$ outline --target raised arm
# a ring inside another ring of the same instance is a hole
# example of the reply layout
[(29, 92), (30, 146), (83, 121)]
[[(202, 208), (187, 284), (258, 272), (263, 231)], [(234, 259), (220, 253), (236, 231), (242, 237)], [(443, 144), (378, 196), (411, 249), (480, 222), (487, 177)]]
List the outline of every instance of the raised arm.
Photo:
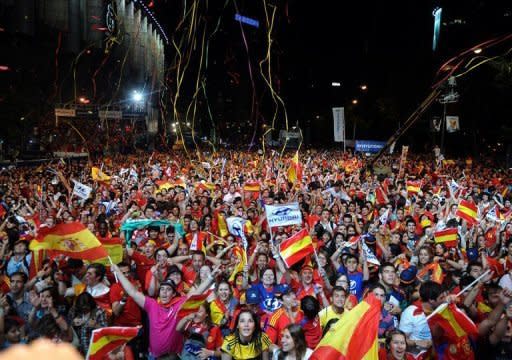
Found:
[(138, 305), (143, 308), (145, 301), (145, 297), (143, 293), (137, 290), (133, 284), (124, 276), (117, 265), (113, 264), (111, 266), (111, 272), (115, 274), (118, 280), (123, 288), (130, 297), (132, 297), (137, 304)]

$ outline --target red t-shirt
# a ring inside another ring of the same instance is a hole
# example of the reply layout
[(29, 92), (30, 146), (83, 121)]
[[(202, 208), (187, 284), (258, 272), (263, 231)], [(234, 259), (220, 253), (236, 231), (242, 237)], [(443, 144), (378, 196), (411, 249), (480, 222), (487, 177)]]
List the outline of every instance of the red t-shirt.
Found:
[(135, 251), (131, 257), (131, 259), (135, 262), (136, 266), (136, 271), (138, 278), (141, 283), (142, 286), (145, 287), (145, 279), (147, 271), (151, 269), (151, 267), (155, 265), (156, 263), (154, 259), (151, 259), (142, 254), (142, 253)]
[[(139, 307), (132, 298), (128, 296), (127, 299), (126, 304), (123, 309), (119, 316), (114, 316), (113, 325), (118, 326), (136, 326), (141, 324), (141, 312)], [(115, 283), (111, 286), (110, 293), (110, 302), (113, 303), (121, 300), (125, 294), (125, 291), (119, 283)], [(140, 288), (140, 284), (132, 282), (137, 288)]]

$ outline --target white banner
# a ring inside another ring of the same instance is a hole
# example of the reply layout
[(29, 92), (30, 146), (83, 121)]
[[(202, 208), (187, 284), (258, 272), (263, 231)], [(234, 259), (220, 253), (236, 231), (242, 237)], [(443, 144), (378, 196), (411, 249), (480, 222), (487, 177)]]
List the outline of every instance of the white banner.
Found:
[(83, 199), (88, 199), (92, 190), (92, 188), (86, 185), (81, 183), (74, 180), (73, 179), (74, 184), (73, 195), (75, 195)]
[(371, 250), (363, 240), (362, 243), (362, 248), (365, 254), (367, 262), (375, 265), (380, 266), (380, 262), (376, 256), (375, 256)]
[(242, 239), (244, 248), (247, 249), (248, 244), (245, 236), (244, 229), (244, 225), (247, 220), (240, 217), (228, 217), (230, 218), (226, 218), (226, 221), (229, 233)]
[(265, 205), (265, 208), (267, 221), (270, 227), (283, 226), (298, 224), (302, 224), (302, 214), (299, 208), (299, 204), (297, 202), (293, 203), (279, 205)]
[(334, 141), (337, 142), (344, 142), (345, 140), (345, 120), (344, 107), (336, 107), (332, 108), (333, 113), (334, 125)]

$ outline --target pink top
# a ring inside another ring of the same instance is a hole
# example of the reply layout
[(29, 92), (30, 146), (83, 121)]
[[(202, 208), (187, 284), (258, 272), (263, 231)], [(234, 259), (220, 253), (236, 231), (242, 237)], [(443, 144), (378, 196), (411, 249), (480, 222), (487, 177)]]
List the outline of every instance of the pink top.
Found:
[(180, 308), (187, 298), (185, 297), (181, 297), (173, 300), (173, 304), (169, 307), (165, 307), (160, 304), (154, 299), (149, 297), (145, 297), (144, 308), (148, 315), (149, 323), (149, 339), (150, 343), (149, 348), (150, 352), (153, 356), (158, 357), (170, 353), (178, 353), (181, 351), (183, 343), (183, 338), (181, 333), (175, 330), (178, 322), (177, 314)]

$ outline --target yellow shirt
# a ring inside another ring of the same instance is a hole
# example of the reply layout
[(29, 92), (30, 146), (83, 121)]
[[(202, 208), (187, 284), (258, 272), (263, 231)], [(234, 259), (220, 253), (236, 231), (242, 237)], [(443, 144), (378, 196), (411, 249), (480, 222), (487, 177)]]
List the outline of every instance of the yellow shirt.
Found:
[(341, 319), (345, 312), (345, 310), (343, 313), (339, 314), (334, 311), (332, 307), (332, 305), (331, 305), (326, 308), (322, 309), (319, 313), (320, 322), (322, 329), (323, 330), (328, 322), (332, 319)]
[(231, 355), (234, 360), (248, 360), (258, 358), (264, 351), (268, 351), (271, 341), (265, 333), (261, 333), (261, 350), (258, 351), (255, 347), (254, 341), (247, 344), (243, 344), (238, 341), (234, 335), (230, 335), (226, 336), (222, 345), (221, 350), (225, 353)]

